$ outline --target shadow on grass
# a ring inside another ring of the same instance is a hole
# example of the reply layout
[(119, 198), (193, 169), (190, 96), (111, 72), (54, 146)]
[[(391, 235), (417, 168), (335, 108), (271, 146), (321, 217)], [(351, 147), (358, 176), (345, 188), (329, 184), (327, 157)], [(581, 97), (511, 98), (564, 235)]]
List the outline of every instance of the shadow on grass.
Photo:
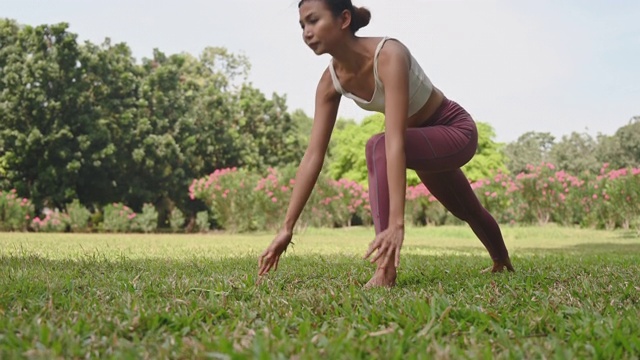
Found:
[[(60, 294), (76, 294), (84, 291), (110, 293), (114, 296), (143, 293), (168, 298), (199, 296), (209, 297), (224, 293), (238, 300), (247, 300), (263, 287), (255, 286), (257, 278), (257, 260), (252, 256), (232, 257), (217, 259), (195, 256), (191, 259), (131, 259), (123, 256), (112, 258), (97, 256), (86, 256), (73, 259), (56, 260), (25, 254), (10, 256), (0, 256), (0, 273), (5, 274), (0, 281), (0, 287), (11, 290), (0, 296), (0, 306), (5, 306), (17, 298), (55, 293)], [(363, 260), (359, 257), (347, 255), (291, 255), (281, 259), (278, 270), (265, 277), (263, 283), (269, 291), (301, 291), (310, 289), (359, 287), (367, 282), (375, 270), (375, 265)], [(491, 265), (489, 256), (471, 247), (468, 254), (407, 254), (402, 257), (398, 280), (398, 287), (425, 287), (461, 285), (470, 281), (491, 282), (496, 278), (490, 274), (481, 274), (481, 270)], [(614, 268), (628, 267), (628, 263), (637, 263), (633, 256), (640, 258), (640, 244), (590, 244), (572, 246), (567, 249), (535, 250), (528, 254), (516, 254), (513, 258), (517, 278), (548, 271), (557, 263), (556, 256), (577, 252), (584, 255), (572, 262), (572, 270), (581, 269), (587, 272), (597, 264), (607, 263)], [(538, 257), (538, 252), (549, 255), (547, 260)]]
[[(510, 249), (510, 253), (516, 255), (529, 253), (538, 254), (553, 254), (555, 255), (565, 253), (582, 253), (591, 255), (600, 254), (612, 254), (636, 256), (640, 254), (640, 239), (637, 244), (624, 243), (626, 244), (604, 243), (597, 243), (577, 244), (558, 247), (518, 247), (514, 249)], [(436, 252), (440, 251), (444, 254), (450, 253), (453, 254), (458, 253), (472, 255), (478, 255), (486, 253), (484, 249), (479, 247), (461, 246), (449, 248), (443, 247), (433, 247), (426, 245), (414, 245), (407, 246), (403, 249), (408, 252)]]

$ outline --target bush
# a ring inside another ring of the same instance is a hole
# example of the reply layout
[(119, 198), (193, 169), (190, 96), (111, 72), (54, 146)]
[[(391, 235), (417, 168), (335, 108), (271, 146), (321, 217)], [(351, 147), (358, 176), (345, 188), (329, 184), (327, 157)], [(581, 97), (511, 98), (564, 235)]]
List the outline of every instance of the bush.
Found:
[(185, 221), (185, 217), (182, 211), (176, 207), (174, 207), (170, 213), (169, 222), (170, 227), (174, 233), (180, 231), (184, 225)]
[[(257, 230), (276, 230), (280, 227), (285, 216), (295, 180), (272, 168), (268, 169), (267, 174), (263, 177), (247, 171), (233, 168), (218, 170), (206, 177), (194, 180), (189, 190), (191, 198), (201, 200), (208, 205), (215, 220), (222, 228), (231, 232), (239, 232)], [(297, 224), (298, 227), (314, 226), (319, 227), (350, 226), (355, 217), (365, 224), (371, 223), (367, 192), (356, 182), (346, 180), (334, 181), (321, 175)]]
[(70, 222), (69, 215), (61, 212), (57, 209), (54, 210), (46, 209), (44, 218), (35, 217), (32, 221), (31, 226), (34, 231), (39, 232), (65, 232)]
[(70, 228), (72, 232), (82, 232), (87, 230), (88, 228), (89, 221), (91, 217), (91, 213), (76, 199), (71, 203), (66, 205), (66, 211), (68, 215), (68, 220)]
[(26, 231), (34, 213), (34, 207), (30, 200), (23, 198), (19, 198), (16, 194), (17, 190), (13, 189), (10, 192), (4, 192), (0, 191), (0, 231)]
[[(606, 164), (598, 176), (586, 173), (576, 176), (555, 169), (554, 165), (546, 163), (538, 166), (528, 166), (526, 171), (516, 175), (500, 173), (489, 179), (480, 180), (471, 184), (480, 201), (500, 224), (545, 224), (551, 222), (569, 226), (577, 225), (598, 228), (634, 228), (640, 215), (640, 169), (624, 169), (608, 171)], [(190, 188), (191, 198), (203, 200), (210, 207), (215, 223), (230, 231), (273, 230), (280, 226), (285, 215), (294, 184), (291, 173), (286, 176), (271, 168), (264, 177), (236, 168), (218, 170), (206, 177), (194, 180)], [(334, 181), (321, 175), (297, 224), (301, 227), (311, 226), (320, 227), (351, 226), (355, 220), (368, 225), (372, 223), (368, 192), (358, 184), (345, 180)], [(418, 225), (460, 224), (457, 220), (421, 185), (408, 187), (406, 195), (406, 222)]]
[(135, 216), (134, 221), (134, 228), (137, 230), (146, 233), (154, 232), (157, 228), (158, 220), (158, 213), (153, 205), (147, 203), (143, 205), (142, 212)]
[(257, 176), (245, 170), (239, 170), (236, 168), (217, 170), (209, 176), (198, 180), (194, 180), (190, 188), (190, 195), (192, 199), (198, 198), (208, 205), (218, 224), (230, 232), (236, 232), (257, 230), (259, 221), (255, 218), (256, 214), (255, 210), (256, 186)]
[(201, 211), (196, 214), (196, 227), (197, 231), (202, 232), (206, 232), (209, 230), (210, 226), (209, 219), (209, 215), (207, 211)]
[(136, 216), (136, 213), (128, 207), (120, 203), (114, 203), (106, 206), (103, 208), (104, 218), (101, 227), (103, 231), (110, 232), (127, 232), (132, 230), (134, 220)]

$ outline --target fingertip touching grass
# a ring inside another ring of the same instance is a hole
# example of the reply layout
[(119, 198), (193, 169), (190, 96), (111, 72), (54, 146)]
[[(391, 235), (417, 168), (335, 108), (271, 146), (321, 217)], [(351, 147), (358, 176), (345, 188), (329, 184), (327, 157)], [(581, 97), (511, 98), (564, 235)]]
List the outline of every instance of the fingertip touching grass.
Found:
[(257, 255), (270, 242), (271, 234), (239, 235), (140, 235), (0, 234), (0, 358), (83, 358), (88, 356), (104, 358), (360, 358), (637, 358), (640, 354), (640, 281), (640, 240), (623, 232), (609, 232), (552, 227), (506, 228), (504, 232), (517, 273), (481, 274), (491, 262), (471, 232), (462, 227), (408, 229), (396, 288), (363, 290), (363, 285), (373, 273), (374, 266), (361, 259), (373, 234), (371, 229), (309, 230), (293, 238), (296, 243), (281, 260), (278, 271), (267, 276), (257, 285)]

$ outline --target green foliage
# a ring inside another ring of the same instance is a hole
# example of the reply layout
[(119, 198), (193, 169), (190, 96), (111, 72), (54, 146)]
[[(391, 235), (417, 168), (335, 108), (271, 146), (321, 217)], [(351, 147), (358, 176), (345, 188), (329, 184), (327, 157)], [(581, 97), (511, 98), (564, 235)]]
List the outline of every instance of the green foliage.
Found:
[(196, 214), (196, 230), (200, 232), (205, 232), (209, 231), (210, 228), (209, 215), (208, 211), (201, 211)]
[(329, 175), (334, 179), (347, 179), (355, 181), (365, 186), (368, 180), (365, 149), (367, 141), (374, 135), (384, 131), (384, 116), (381, 114), (375, 114), (364, 118), (361, 124), (357, 124), (353, 122), (345, 122), (342, 128), (336, 128), (331, 141), (329, 152), (330, 155), (328, 167)]
[(640, 116), (632, 118), (628, 124), (618, 129), (613, 136), (601, 135), (598, 138), (598, 144), (595, 156), (600, 163), (608, 163), (613, 168), (640, 167)]
[(101, 230), (107, 232), (128, 232), (133, 229), (134, 221), (136, 214), (131, 208), (121, 203), (113, 203), (115, 204), (110, 204), (104, 207), (103, 211), (104, 215), (104, 219), (101, 225)]
[(13, 189), (7, 192), (0, 191), (0, 231), (23, 231), (27, 230), (30, 219), (34, 216), (34, 207), (31, 201), (25, 198), (18, 198), (16, 189)]
[(569, 136), (563, 136), (561, 140), (553, 146), (550, 152), (550, 161), (560, 169), (571, 173), (578, 174), (587, 171), (587, 172), (596, 173), (601, 165), (596, 158), (595, 152), (597, 144), (592, 137), (585, 133), (572, 132)]
[(530, 131), (522, 135), (514, 142), (510, 143), (505, 146), (503, 151), (505, 155), (505, 163), (507, 168), (510, 173), (515, 174), (526, 171), (529, 165), (534, 164), (549, 163), (550, 151), (554, 144), (555, 139), (549, 132), (536, 132)]
[(148, 203), (143, 205), (142, 212), (135, 216), (133, 225), (134, 229), (147, 233), (153, 232), (157, 229), (158, 221), (158, 213), (156, 210), (154, 205)]
[(90, 211), (79, 202), (79, 200), (75, 199), (71, 203), (67, 204), (66, 208), (66, 212), (69, 217), (69, 222), (70, 228), (72, 232), (83, 232), (87, 230), (89, 222), (91, 215)]
[(178, 232), (182, 230), (185, 223), (185, 218), (184, 213), (178, 208), (176, 207), (171, 210), (169, 219), (170, 227), (171, 228), (173, 232)]
[(185, 197), (183, 190), (193, 178), (222, 167), (239, 166), (263, 170), (270, 166), (283, 166), (298, 161), (304, 151), (298, 125), (287, 111), (285, 97), (275, 94), (269, 99), (245, 80), (251, 65), (245, 57), (232, 54), (223, 48), (207, 47), (199, 58), (186, 54), (167, 55), (156, 49), (152, 57), (137, 65), (127, 44), (112, 44), (108, 38), (100, 47), (89, 42), (78, 44), (77, 35), (67, 31), (67, 24), (32, 26), (18, 26), (14, 21), (0, 20), (0, 89), (0, 169), (0, 188), (16, 187), (18, 194), (32, 199), (37, 207), (61, 208), (73, 199), (100, 207), (113, 202), (123, 202), (139, 210), (145, 203), (175, 204), (191, 214), (199, 208)]
[(501, 149), (503, 145), (494, 141), (495, 136), (495, 132), (490, 124), (482, 122), (476, 122), (478, 133), (478, 146), (475, 156), (462, 168), (469, 180), (474, 181), (490, 177), (500, 171), (506, 171), (505, 157)]

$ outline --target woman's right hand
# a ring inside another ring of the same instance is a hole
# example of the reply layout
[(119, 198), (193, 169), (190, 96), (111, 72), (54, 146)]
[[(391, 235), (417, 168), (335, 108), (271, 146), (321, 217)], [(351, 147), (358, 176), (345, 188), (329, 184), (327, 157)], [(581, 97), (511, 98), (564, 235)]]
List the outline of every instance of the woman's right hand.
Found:
[(274, 239), (267, 249), (260, 255), (259, 260), (259, 271), (258, 275), (261, 276), (266, 274), (272, 269), (277, 270), (279, 260), (282, 253), (286, 250), (292, 239), (292, 233), (282, 229)]

